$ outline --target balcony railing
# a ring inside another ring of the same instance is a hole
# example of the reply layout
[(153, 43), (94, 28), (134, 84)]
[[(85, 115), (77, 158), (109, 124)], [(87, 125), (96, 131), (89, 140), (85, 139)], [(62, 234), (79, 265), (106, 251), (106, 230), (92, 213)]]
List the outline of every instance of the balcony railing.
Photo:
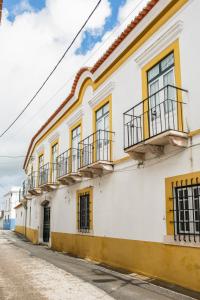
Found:
[(83, 168), (92, 164), (99, 161), (106, 162), (111, 162), (112, 160), (112, 149), (113, 137), (114, 133), (110, 131), (103, 130), (99, 130), (97, 131), (81, 141), (79, 144), (80, 157), (79, 158), (79, 168)]
[(56, 184), (57, 172), (57, 165), (53, 163), (47, 163), (39, 169), (38, 186), (40, 187), (44, 185), (52, 184)]
[(69, 174), (78, 172), (78, 164), (79, 154), (79, 150), (74, 148), (71, 148), (66, 151), (58, 156), (57, 161), (57, 178), (60, 178)]
[(19, 192), (19, 200), (20, 202), (26, 199), (27, 199), (28, 195), (29, 195), (28, 192), (28, 181), (26, 180), (24, 180), (22, 184), (22, 187)]
[(38, 172), (32, 172), (28, 177), (28, 190), (33, 190), (37, 188), (38, 186)]
[(133, 107), (124, 113), (124, 148), (126, 149), (150, 138), (170, 130), (184, 132), (184, 125), (183, 106), (185, 105), (187, 98), (187, 91), (177, 87), (171, 85), (167, 85), (161, 89)]

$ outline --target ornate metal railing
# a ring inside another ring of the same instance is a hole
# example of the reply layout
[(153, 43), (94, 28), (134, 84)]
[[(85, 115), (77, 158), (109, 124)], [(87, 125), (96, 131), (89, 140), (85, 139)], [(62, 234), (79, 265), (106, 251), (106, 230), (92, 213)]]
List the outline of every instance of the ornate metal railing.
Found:
[(76, 173), (78, 170), (78, 164), (79, 154), (79, 150), (74, 148), (71, 148), (61, 154), (57, 157), (57, 178), (60, 178), (67, 175), (71, 173)]
[(113, 137), (114, 133), (110, 131), (103, 130), (99, 130), (84, 139), (79, 143), (79, 154), (80, 152), (79, 161), (79, 168), (82, 168), (92, 164), (98, 161), (102, 161), (111, 162), (112, 160), (112, 151)]
[(37, 188), (38, 186), (38, 172), (32, 172), (28, 177), (28, 190), (32, 190)]
[(57, 175), (57, 165), (53, 163), (48, 163), (41, 167), (40, 166), (38, 177), (38, 186), (41, 186), (47, 184), (54, 184), (56, 183)]
[(124, 148), (126, 149), (139, 143), (147, 139), (169, 130), (180, 131), (184, 132), (185, 128), (183, 110), (183, 106), (185, 105), (187, 98), (187, 90), (182, 89), (171, 85), (167, 85), (133, 107), (127, 111), (123, 114), (124, 122)]

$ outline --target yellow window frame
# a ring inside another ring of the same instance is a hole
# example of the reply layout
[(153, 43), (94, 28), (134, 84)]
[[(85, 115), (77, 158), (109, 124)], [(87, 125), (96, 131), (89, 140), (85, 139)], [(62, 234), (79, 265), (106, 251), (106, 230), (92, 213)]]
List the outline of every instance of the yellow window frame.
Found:
[(52, 163), (53, 165), (53, 152), (52, 154), (53, 146), (54, 148), (57, 144), (58, 146), (58, 156), (59, 154), (59, 138), (57, 138), (57, 139), (52, 142), (51, 141), (50, 150), (50, 178), (48, 179), (52, 180), (53, 172)]
[(87, 193), (89, 194), (89, 206), (90, 214), (89, 231), (93, 230), (93, 187), (87, 187), (83, 189), (77, 190), (76, 195), (76, 204), (77, 216), (77, 220), (76, 225), (78, 231), (79, 228), (79, 200), (81, 195)]
[(180, 188), (182, 184), (187, 181), (189, 182), (193, 181), (195, 183), (197, 180), (200, 184), (200, 172), (191, 172), (193, 173), (189, 173), (175, 176), (166, 178), (165, 180), (166, 206), (166, 227), (167, 235), (174, 235), (174, 229), (175, 231), (174, 225), (174, 221), (173, 223), (174, 218), (174, 214), (173, 210), (174, 206), (173, 201), (173, 186), (179, 187), (180, 185)]
[[(112, 138), (113, 138), (112, 133), (112, 96), (111, 94), (108, 96), (99, 103), (93, 108), (93, 133), (95, 133), (97, 129), (96, 126), (96, 112), (100, 109), (105, 105), (108, 104), (109, 106), (109, 129), (110, 133), (109, 135), (110, 141), (112, 141)], [(96, 146), (94, 143), (94, 150), (93, 157), (93, 161), (96, 161), (97, 155)], [(110, 156), (111, 162), (113, 159), (112, 146), (112, 142), (111, 143), (110, 146)], [(94, 141), (96, 139), (95, 135), (94, 137)]]
[[(166, 48), (157, 55), (149, 62), (142, 68), (142, 98), (147, 100), (144, 101), (143, 106), (144, 122), (143, 126), (144, 130), (143, 135), (144, 133), (144, 139), (148, 139), (149, 137), (149, 123), (148, 104), (148, 90), (147, 73), (149, 70), (163, 59), (169, 54), (172, 52), (174, 53), (174, 62), (175, 78), (175, 82), (177, 87), (181, 88), (181, 75), (180, 58), (179, 41), (178, 39), (172, 43)], [(182, 105), (178, 105), (177, 115), (178, 119), (178, 127), (179, 131), (183, 131), (182, 109)], [(177, 97), (178, 101), (182, 102), (182, 94), (180, 90), (178, 90), (177, 95)]]

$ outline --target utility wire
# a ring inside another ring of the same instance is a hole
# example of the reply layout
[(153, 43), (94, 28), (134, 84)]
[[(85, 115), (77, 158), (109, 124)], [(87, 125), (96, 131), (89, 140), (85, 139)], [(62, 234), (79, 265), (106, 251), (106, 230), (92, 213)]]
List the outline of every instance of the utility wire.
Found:
[(22, 110), (20, 113), (11, 123), (0, 135), (0, 138), (4, 136), (7, 132), (17, 121), (35, 99), (40, 92), (46, 84), (55, 71), (58, 67), (70, 49), (82, 31), (94, 13), (100, 4), (102, 0), (99, 0), (98, 2), (82, 26), (76, 34), (75, 36), (59, 60), (50, 73), (31, 99), (27, 104)]

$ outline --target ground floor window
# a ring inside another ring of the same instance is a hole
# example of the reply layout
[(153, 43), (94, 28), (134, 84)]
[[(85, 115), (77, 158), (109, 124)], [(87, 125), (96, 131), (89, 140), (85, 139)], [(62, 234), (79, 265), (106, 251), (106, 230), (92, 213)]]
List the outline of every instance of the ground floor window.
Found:
[(176, 230), (177, 234), (198, 235), (200, 234), (200, 185), (189, 185), (187, 186), (176, 187), (175, 190), (175, 202), (174, 204), (175, 210)]
[(200, 172), (195, 172), (172, 177), (166, 179), (166, 194), (167, 198), (166, 207), (166, 215), (167, 235), (174, 235), (174, 239), (178, 241), (193, 242), (200, 242)]
[(77, 200), (77, 219), (78, 231), (81, 232), (90, 232), (90, 231), (92, 228), (92, 190), (90, 189), (86, 189), (79, 192), (78, 191)]

